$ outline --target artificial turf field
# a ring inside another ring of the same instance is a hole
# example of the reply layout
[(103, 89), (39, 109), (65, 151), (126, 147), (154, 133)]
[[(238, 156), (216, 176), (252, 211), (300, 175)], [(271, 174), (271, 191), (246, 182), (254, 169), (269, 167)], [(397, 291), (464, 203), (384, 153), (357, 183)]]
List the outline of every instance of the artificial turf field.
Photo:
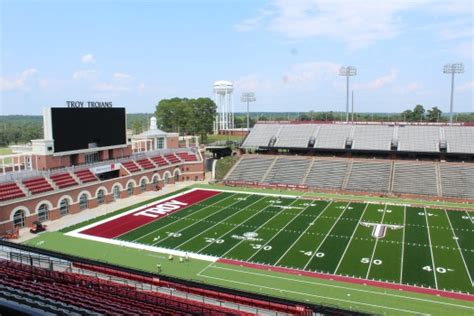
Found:
[[(191, 257), (191, 261), (205, 261), (197, 273), (191, 272), (191, 278), (202, 279), (206, 282), (264, 292), (280, 290), (280, 297), (287, 290), (291, 298), (317, 303), (324, 297), (326, 304), (339, 305), (363, 310), (406, 313), (431, 311), (425, 301), (426, 308), (419, 310), (405, 309), (395, 303), (401, 298), (398, 293), (383, 298), (392, 302), (380, 305), (380, 300), (375, 302), (366, 297), (367, 303), (360, 299), (356, 300), (350, 294), (342, 299), (314, 294), (317, 290), (309, 284), (341, 284), (313, 277), (305, 277), (306, 272), (318, 272), (320, 276), (338, 275), (361, 281), (366, 280), (382, 280), (388, 285), (396, 284), (467, 293), (467, 301), (456, 300), (445, 306), (467, 306), (459, 310), (460, 314), (474, 312), (472, 305), (474, 262), (473, 238), (474, 226), (471, 212), (384, 204), (342, 202), (306, 199), (283, 195), (269, 195), (253, 192), (225, 191), (190, 189), (138, 208), (133, 208), (115, 216), (65, 231), (68, 240), (81, 238), (96, 245), (98, 241), (112, 248), (126, 246), (139, 249), (144, 253), (152, 251)], [(157, 214), (135, 215), (171, 200), (177, 201), (180, 206), (153, 218)], [(428, 300), (440, 305), (432, 311), (439, 311), (443, 300), (453, 300), (430, 295)], [(255, 269), (254, 264), (283, 268), (278, 272)], [(346, 292), (362, 285), (346, 284), (339, 290)], [(404, 296), (415, 298), (421, 294), (404, 292)], [(299, 282), (297, 288), (290, 290), (292, 282)], [(38, 240), (31, 240), (30, 244), (38, 246)], [(253, 268), (241, 267), (250, 264)], [(167, 260), (165, 255), (159, 260)]]

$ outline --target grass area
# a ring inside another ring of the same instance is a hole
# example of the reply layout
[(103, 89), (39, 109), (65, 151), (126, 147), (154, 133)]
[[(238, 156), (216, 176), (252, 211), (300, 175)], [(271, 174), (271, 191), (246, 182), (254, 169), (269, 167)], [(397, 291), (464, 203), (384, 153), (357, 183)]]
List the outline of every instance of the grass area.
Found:
[(244, 137), (240, 136), (226, 135), (214, 135), (212, 134), (207, 136), (207, 141), (206, 139), (205, 143), (208, 144), (215, 142), (236, 141), (238, 142), (243, 141)]
[[(137, 246), (148, 245), (194, 253), (278, 266), (379, 280), (473, 293), (469, 267), (474, 269), (473, 230), (472, 215), (468, 212), (389, 205), (324, 201), (310, 201), (295, 197), (281, 198), (256, 194), (256, 190), (247, 190), (242, 193), (224, 192), (117, 237), (121, 241), (133, 242)], [(59, 231), (43, 234), (25, 243), (33, 246), (112, 263), (141, 270), (154, 272), (159, 262), (162, 266), (164, 274), (196, 281), (318, 304), (324, 304), (368, 312), (406, 315), (412, 313), (467, 315), (474, 313), (474, 303), (445, 298), (320, 279), (193, 259), (188, 262), (169, 261), (166, 254), (68, 236)], [(374, 238), (374, 227), (365, 227), (361, 222), (400, 226), (386, 229), (384, 238)], [(116, 211), (124, 212), (132, 207)]]
[(218, 160), (216, 164), (216, 179), (218, 180), (222, 180), (229, 171), (239, 159), (238, 157), (234, 156), (229, 156)]
[(0, 155), (7, 155), (12, 153), (12, 150), (10, 148), (4, 147), (5, 148), (0, 148)]

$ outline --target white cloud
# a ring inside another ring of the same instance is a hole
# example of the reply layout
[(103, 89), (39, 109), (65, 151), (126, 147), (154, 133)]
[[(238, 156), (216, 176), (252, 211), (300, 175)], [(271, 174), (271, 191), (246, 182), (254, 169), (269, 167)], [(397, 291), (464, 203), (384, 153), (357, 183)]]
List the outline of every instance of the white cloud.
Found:
[(87, 55), (83, 55), (81, 58), (82, 63), (87, 64), (92, 64), (96, 62), (96, 61), (95, 57), (91, 54), (85, 54)]
[[(379, 89), (394, 81), (397, 77), (399, 72), (395, 69), (391, 69), (389, 73), (366, 83), (358, 83), (354, 84), (354, 88), (356, 89), (373, 90)], [(414, 86), (412, 86), (412, 88), (417, 88)]]
[(242, 91), (250, 91), (248, 92), (257, 91), (261, 92), (265, 91), (266, 92), (272, 90), (273, 85), (270, 81), (266, 80), (263, 79), (259, 76), (255, 74), (251, 74), (249, 75), (243, 76), (236, 80), (235, 85), (236, 88)]
[(137, 91), (140, 93), (144, 93), (147, 87), (146, 86), (144, 83), (140, 83), (137, 87)]
[(78, 70), (73, 73), (72, 78), (75, 80), (93, 80), (97, 79), (99, 74), (98, 73), (96, 70)]
[(94, 86), (94, 90), (100, 92), (110, 92), (117, 93), (130, 91), (131, 89), (129, 86), (121, 84), (107, 83), (99, 83)]
[(124, 73), (117, 72), (113, 74), (113, 78), (117, 80), (127, 80), (132, 78), (132, 76), (128, 74)]
[(38, 71), (34, 68), (30, 68), (23, 71), (18, 78), (10, 79), (0, 77), (0, 91), (25, 90), (29, 88), (26, 85), (28, 79), (36, 75)]
[(338, 70), (340, 69), (340, 65), (335, 63), (329, 62), (307, 62), (294, 65), (288, 72), (283, 75), (283, 83), (288, 84), (303, 84), (316, 81), (321, 81), (334, 80), (337, 76)]
[(456, 90), (461, 91), (463, 91), (474, 90), (474, 81), (469, 81), (471, 82), (466, 82), (463, 84), (457, 87)]

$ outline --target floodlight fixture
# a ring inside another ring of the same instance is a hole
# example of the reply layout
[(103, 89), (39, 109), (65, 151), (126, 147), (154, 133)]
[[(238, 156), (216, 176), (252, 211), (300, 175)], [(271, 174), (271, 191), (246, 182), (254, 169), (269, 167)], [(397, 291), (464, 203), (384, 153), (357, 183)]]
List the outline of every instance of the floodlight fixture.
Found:
[(241, 96), (241, 102), (246, 102), (247, 104), (247, 131), (249, 131), (250, 125), (249, 105), (250, 102), (252, 102), (256, 101), (256, 97), (254, 92), (243, 92)]
[(346, 122), (350, 121), (349, 120), (349, 77), (357, 75), (357, 71), (356, 67), (352, 66), (343, 67), (345, 66), (341, 67), (339, 71), (339, 75), (342, 76), (346, 77)]
[(445, 64), (443, 68), (443, 72), (446, 74), (451, 74), (451, 87), (450, 108), (450, 123), (454, 122), (453, 121), (453, 102), (454, 96), (454, 80), (455, 74), (459, 74), (464, 72), (464, 65), (461, 63), (454, 63), (452, 64)]

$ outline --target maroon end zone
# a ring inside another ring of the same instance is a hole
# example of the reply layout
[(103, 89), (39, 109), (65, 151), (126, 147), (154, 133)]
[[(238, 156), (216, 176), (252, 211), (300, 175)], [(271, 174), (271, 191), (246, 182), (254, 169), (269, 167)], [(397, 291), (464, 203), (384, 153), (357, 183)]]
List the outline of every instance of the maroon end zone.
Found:
[[(196, 189), (190, 192), (153, 203), (149, 205), (140, 207), (135, 211), (87, 229), (80, 231), (80, 233), (105, 238), (115, 238), (134, 229), (157, 220), (164, 216), (178, 211), (221, 193), (217, 191), (203, 190)], [(139, 214), (144, 216), (136, 216)]]
[(414, 286), (390, 283), (386, 282), (361, 279), (343, 276), (298, 270), (261, 264), (250, 263), (236, 260), (221, 258), (216, 262), (227, 264), (251, 268), (260, 270), (278, 272), (296, 275), (343, 282), (363, 285), (367, 285), (387, 289), (427, 294), (468, 301), (474, 301), (474, 295), (465, 294), (463, 293), (451, 292), (427, 288), (423, 288)]

